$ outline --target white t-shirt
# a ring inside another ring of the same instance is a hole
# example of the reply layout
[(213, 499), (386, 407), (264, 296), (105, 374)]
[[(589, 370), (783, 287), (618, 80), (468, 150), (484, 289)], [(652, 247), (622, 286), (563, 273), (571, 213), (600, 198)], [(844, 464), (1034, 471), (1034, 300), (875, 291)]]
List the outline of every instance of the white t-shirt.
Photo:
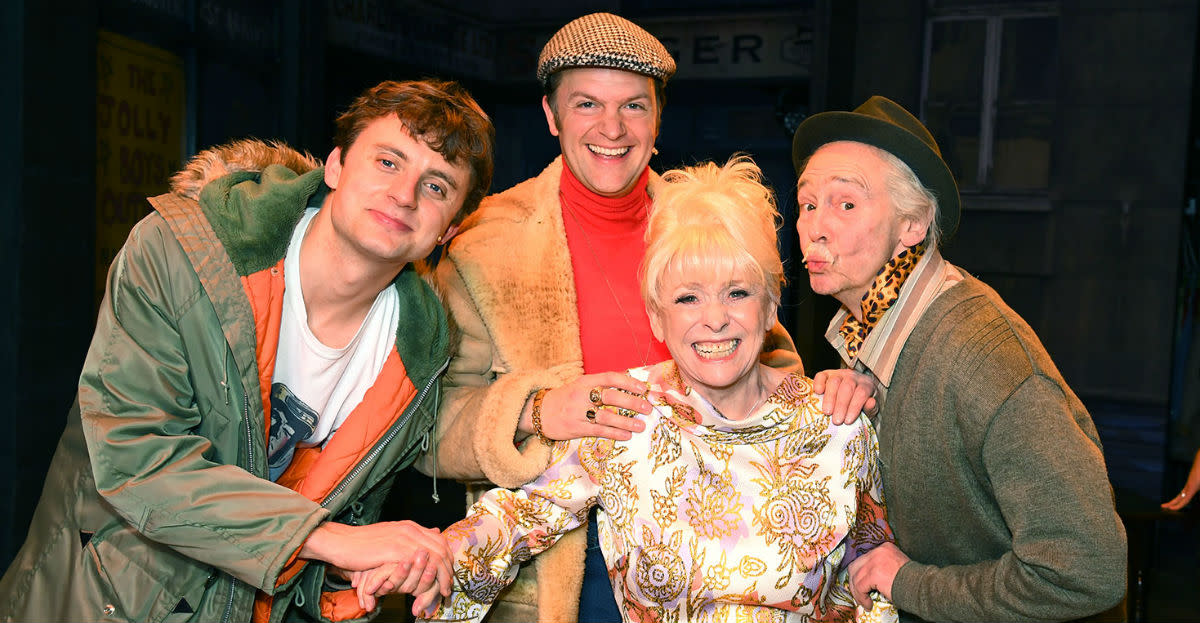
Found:
[(342, 348), (332, 348), (320, 342), (309, 329), (300, 275), (300, 244), (318, 208), (308, 208), (294, 230), (284, 261), (284, 297), (278, 348), (271, 390), (271, 422), (268, 447), (268, 465), (271, 480), (277, 480), (291, 462), (295, 448), (322, 445), (329, 440), (374, 383), (394, 346), (398, 320), (398, 294), (390, 285), (380, 292), (355, 336)]

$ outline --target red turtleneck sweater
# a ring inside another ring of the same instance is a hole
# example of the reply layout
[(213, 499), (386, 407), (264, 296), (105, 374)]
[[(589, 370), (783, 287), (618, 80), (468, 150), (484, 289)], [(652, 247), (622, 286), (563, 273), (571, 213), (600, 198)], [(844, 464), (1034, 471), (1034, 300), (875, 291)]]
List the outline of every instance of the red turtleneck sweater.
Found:
[(637, 271), (645, 249), (644, 237), (650, 200), (647, 190), (649, 168), (643, 171), (632, 190), (622, 197), (602, 197), (588, 190), (573, 174), (564, 161), (560, 183), (560, 201), (577, 292), (577, 303), (584, 371), (588, 374), (615, 370), (620, 371), (661, 361), (671, 357), (665, 345), (654, 339), (641, 297)]

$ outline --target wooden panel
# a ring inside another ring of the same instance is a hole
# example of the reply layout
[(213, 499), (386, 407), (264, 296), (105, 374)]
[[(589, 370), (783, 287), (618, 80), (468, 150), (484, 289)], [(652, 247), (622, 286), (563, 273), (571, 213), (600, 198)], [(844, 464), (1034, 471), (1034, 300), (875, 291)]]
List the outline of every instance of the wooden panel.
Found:
[(943, 246), (947, 259), (973, 273), (980, 272), (997, 275), (1050, 276), (1052, 269), (1052, 224), (1050, 211), (1044, 211), (1045, 201), (1031, 200), (1026, 203), (1028, 211), (985, 209), (971, 209), (971, 198), (966, 198), (967, 209), (963, 211), (958, 233)]

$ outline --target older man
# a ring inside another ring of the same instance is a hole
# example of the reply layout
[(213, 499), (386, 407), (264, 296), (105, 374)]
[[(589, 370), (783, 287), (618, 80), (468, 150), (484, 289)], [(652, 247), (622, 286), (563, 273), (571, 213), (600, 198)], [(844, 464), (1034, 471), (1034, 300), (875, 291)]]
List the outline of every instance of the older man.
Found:
[(943, 259), (938, 244), (958, 227), (960, 204), (957, 186), (931, 135), (917, 119), (891, 100), (875, 96), (854, 111), (821, 113), (808, 119), (797, 129), (793, 146), (800, 210), (797, 228), (813, 291), (833, 296), (843, 305), (825, 335), (849, 367), (874, 375), (880, 385), (881, 407), (877, 417), (884, 491), (896, 540), (857, 559), (851, 569), (855, 595), (865, 605), (868, 590), (877, 589), (908, 616), (936, 620), (1063, 620), (1100, 612), (1121, 600), (1125, 586), (1126, 540), (1116, 512), (1097, 433), (1089, 414), (1065, 382), (1031, 328), (989, 287)]
[[(538, 176), (487, 199), (449, 246), (437, 272), (451, 314), (461, 329), (458, 350), (448, 372), (449, 390), (441, 412), (438, 475), (515, 487), (536, 478), (548, 465), (550, 441), (597, 435), (623, 440), (644, 428), (641, 420), (626, 416), (651, 408), (639, 395), (644, 387), (619, 371), (668, 359), (668, 349), (654, 338), (639, 293), (637, 269), (643, 255), (647, 212), (659, 179), (648, 166), (660, 125), (664, 86), (675, 70), (675, 62), (660, 41), (635, 24), (615, 15), (597, 12), (565, 24), (543, 47), (536, 72), (544, 88), (542, 106), (550, 133), (559, 139), (562, 155)], [(594, 517), (587, 526), (568, 535), (535, 561), (536, 575), (525, 571), (494, 609), (493, 620), (608, 621), (621, 619), (602, 558)], [(869, 378), (832, 377), (842, 395), (826, 407), (837, 416), (871, 403)], [(800, 367), (790, 338), (777, 323), (764, 344), (764, 360), (778, 367)]]

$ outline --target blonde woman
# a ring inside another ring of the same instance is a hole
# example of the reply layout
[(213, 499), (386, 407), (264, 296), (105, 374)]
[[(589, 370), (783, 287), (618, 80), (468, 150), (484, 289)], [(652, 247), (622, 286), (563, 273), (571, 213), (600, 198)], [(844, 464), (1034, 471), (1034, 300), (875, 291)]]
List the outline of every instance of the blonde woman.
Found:
[[(833, 426), (808, 378), (765, 366), (758, 360), (765, 334), (775, 324), (783, 273), (776, 237), (778, 214), (772, 194), (762, 183), (760, 170), (748, 157), (737, 157), (722, 167), (711, 163), (666, 173), (650, 217), (641, 275), (642, 294), (653, 332), (668, 348), (673, 359), (629, 372), (645, 385), (652, 412), (642, 417), (647, 431), (626, 441), (590, 437), (554, 444), (550, 466), (540, 478), (516, 491), (498, 488), (487, 493), (445, 535), (455, 556), (453, 594), (435, 610), (436, 589), (418, 597), (413, 610), (438, 619), (479, 619), (523, 563), (587, 520), (589, 510), (597, 505), (601, 544), (617, 603), (625, 620), (800, 620), (895, 619), (891, 605), (878, 601), (869, 613), (854, 603), (846, 570), (852, 559), (891, 537), (880, 492), (874, 433), (865, 417), (845, 426)], [(359, 593), (365, 596), (396, 586), (385, 571), (358, 578)]]

